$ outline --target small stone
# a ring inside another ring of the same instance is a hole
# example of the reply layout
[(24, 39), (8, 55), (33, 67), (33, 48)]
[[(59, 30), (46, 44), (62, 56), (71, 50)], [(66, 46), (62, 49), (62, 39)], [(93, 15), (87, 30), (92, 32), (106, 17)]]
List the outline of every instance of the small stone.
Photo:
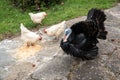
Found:
[(116, 39), (111, 39), (112, 42), (116, 41), (114, 40)]
[(33, 64), (32, 67), (35, 67), (37, 65)]

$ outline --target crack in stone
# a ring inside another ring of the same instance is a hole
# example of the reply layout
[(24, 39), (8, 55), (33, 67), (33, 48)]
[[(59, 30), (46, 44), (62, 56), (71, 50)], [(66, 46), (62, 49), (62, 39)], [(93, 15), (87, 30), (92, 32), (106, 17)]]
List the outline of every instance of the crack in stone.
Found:
[(35, 79), (33, 76), (33, 74), (31, 74), (30, 77), (32, 80), (38, 80), (40, 79)]

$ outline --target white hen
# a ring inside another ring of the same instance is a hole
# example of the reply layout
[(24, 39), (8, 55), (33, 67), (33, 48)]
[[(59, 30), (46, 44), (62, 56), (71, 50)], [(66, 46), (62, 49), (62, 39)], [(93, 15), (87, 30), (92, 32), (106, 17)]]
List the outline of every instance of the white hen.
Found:
[(34, 13), (29, 13), (31, 20), (35, 23), (39, 23), (40, 25), (42, 21), (47, 15), (47, 13), (45, 12), (38, 12), (40, 13), (32, 14)]
[(60, 23), (52, 26), (51, 27), (44, 30), (44, 34), (45, 33), (49, 36), (55, 36), (55, 37), (57, 40), (63, 31), (64, 33), (64, 31), (66, 27), (66, 21), (64, 21)]
[(35, 42), (42, 39), (42, 37), (33, 32), (29, 30), (21, 23), (20, 25), (21, 33), (21, 39), (27, 43), (27, 46), (32, 46), (36, 43)]

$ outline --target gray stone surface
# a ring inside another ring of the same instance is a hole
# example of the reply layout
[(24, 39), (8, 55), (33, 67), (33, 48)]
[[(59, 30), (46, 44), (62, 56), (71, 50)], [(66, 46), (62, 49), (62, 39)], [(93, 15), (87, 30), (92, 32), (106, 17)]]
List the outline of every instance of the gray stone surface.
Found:
[[(120, 80), (120, 4), (118, 4), (118, 5), (112, 8), (105, 10), (106, 16), (107, 14), (107, 19), (105, 23), (106, 28), (108, 32), (108, 35), (107, 40), (99, 40), (100, 43), (98, 44), (99, 50), (99, 54), (97, 58), (93, 60), (87, 61), (83, 61), (80, 59), (64, 54), (64, 52), (60, 49), (59, 45), (60, 41), (47, 41), (43, 39), (43, 41), (39, 43), (42, 47), (42, 50), (41, 50), (35, 54), (25, 59), (18, 59), (15, 57), (14, 56), (16, 53), (16, 49), (20, 48), (20, 45), (21, 47), (23, 43), (20, 39), (20, 37), (10, 40), (4, 40), (0, 42), (0, 80)], [(85, 17), (80, 17), (67, 21), (67, 25), (68, 27), (75, 23), (85, 19), (87, 17), (83, 16)]]

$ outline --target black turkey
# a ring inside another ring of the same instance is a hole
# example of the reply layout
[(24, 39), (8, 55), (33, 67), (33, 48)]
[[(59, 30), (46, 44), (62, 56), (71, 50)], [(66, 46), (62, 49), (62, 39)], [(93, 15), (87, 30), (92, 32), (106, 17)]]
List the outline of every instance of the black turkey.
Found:
[(98, 47), (96, 45), (98, 42), (97, 38), (105, 40), (107, 35), (107, 31), (105, 30), (104, 23), (105, 19), (106, 21), (106, 16), (102, 10), (94, 8), (93, 8), (88, 12), (87, 19), (84, 21), (82, 21), (74, 24), (69, 28), (65, 30), (64, 38), (61, 41), (60, 46), (65, 53), (71, 55), (75, 57), (80, 57), (78, 58), (90, 60), (95, 58), (98, 54)]

